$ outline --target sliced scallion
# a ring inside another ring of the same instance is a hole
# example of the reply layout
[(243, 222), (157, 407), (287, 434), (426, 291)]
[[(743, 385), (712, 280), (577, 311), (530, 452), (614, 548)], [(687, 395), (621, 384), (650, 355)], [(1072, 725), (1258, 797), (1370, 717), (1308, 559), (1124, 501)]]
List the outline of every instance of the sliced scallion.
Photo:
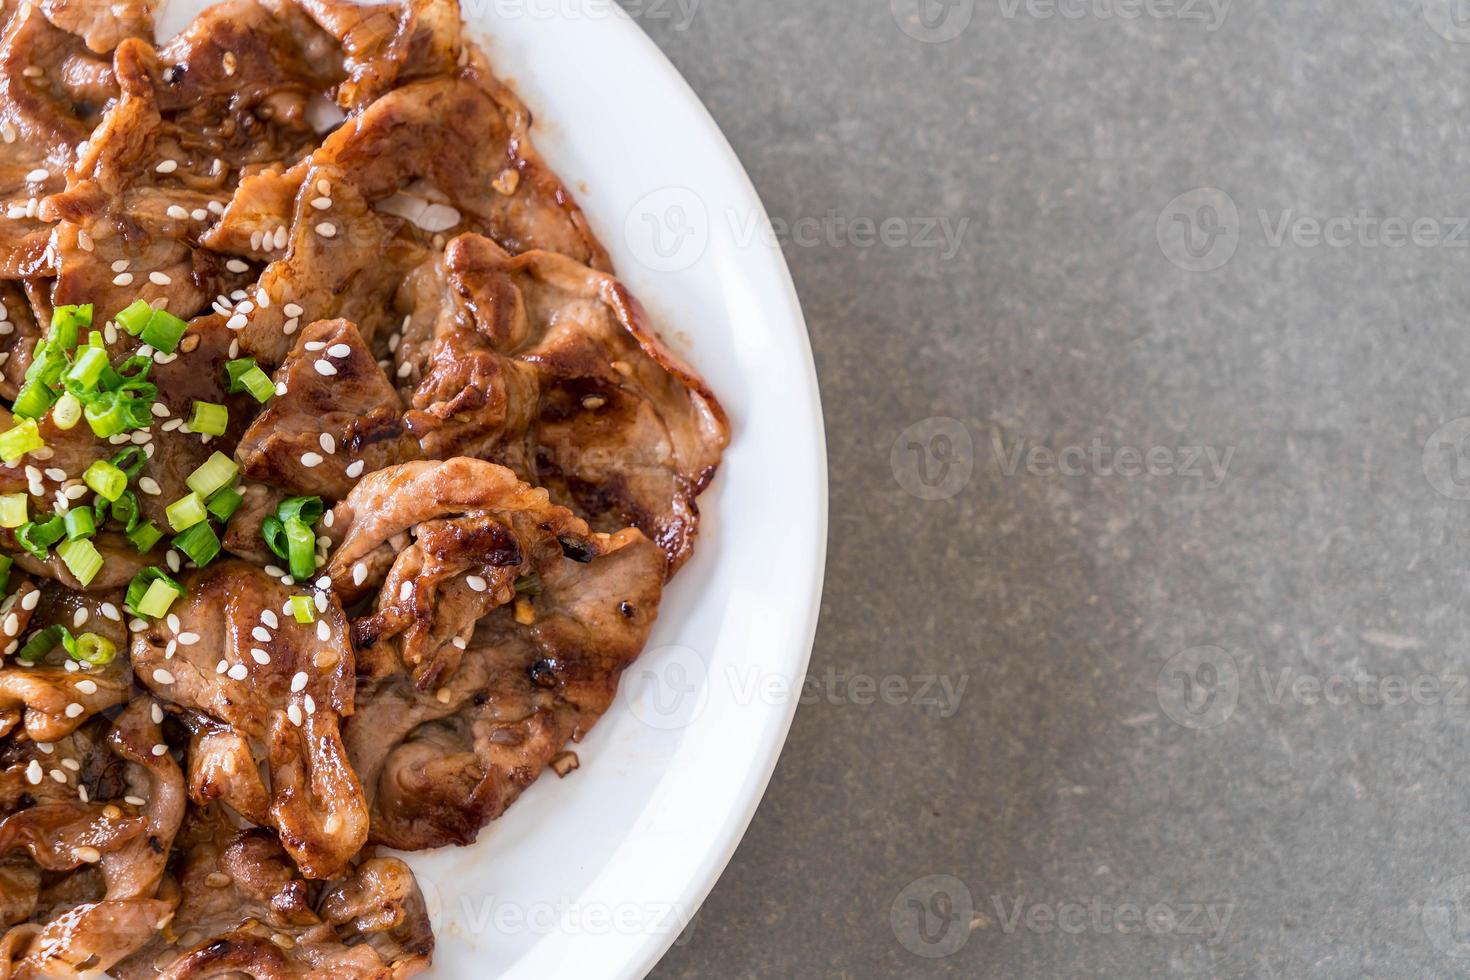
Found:
[(220, 540), (207, 520), (194, 525), (174, 538), (172, 542), (173, 546), (185, 554), (199, 567), (207, 566), (220, 552)]
[(45, 443), (39, 432), (36, 422), (32, 419), (23, 419), (15, 423), (14, 427), (0, 435), (0, 458), (8, 465), (13, 465), (28, 453), (44, 448)]
[(203, 498), (208, 498), (226, 486), (232, 485), (239, 472), (239, 468), (230, 458), (219, 452), (214, 452), (206, 462), (192, 472), (186, 480), (187, 487)]
[(68, 569), (83, 587), (89, 585), (103, 567), (104, 559), (90, 540), (83, 539), (61, 543), (56, 552)]
[(111, 462), (99, 460), (92, 463), (83, 474), (83, 482), (101, 497), (110, 502), (116, 502), (127, 487), (128, 475)]
[(203, 500), (198, 493), (190, 493), (169, 505), (166, 509), (166, 518), (175, 532), (182, 532), (208, 519), (208, 513)]
[(216, 436), (223, 435), (228, 428), (229, 418), (228, 408), (224, 405), (195, 400), (193, 404), (193, 411), (189, 424), (191, 432)]

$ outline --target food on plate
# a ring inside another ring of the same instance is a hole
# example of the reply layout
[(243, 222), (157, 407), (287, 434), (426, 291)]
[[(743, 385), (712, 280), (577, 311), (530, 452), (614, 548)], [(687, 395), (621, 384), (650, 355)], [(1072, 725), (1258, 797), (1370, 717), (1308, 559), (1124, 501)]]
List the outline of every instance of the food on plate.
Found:
[(699, 501), (730, 439), (727, 418), (708, 386), (661, 343), (567, 190), (532, 148), (530, 114), (465, 36), (455, 0), (364, 6), (342, 0), (226, 0), (167, 42), (153, 38), (154, 0), (87, 5), (55, 0), (0, 1), (0, 980), (110, 972), (117, 977), (405, 977), (429, 968), (435, 937), (410, 865), (380, 848), (414, 851), (470, 843), (547, 769), (566, 776), (579, 765), (572, 749), (611, 706), (622, 674), (646, 646), (667, 581), (690, 559), (698, 536)]

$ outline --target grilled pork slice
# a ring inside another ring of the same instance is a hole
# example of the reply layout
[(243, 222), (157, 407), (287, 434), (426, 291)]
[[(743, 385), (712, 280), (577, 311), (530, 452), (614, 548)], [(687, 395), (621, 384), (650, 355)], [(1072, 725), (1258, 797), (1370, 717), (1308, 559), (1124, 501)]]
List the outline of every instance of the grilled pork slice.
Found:
[(422, 691), (401, 673), (364, 681), (359, 691), (357, 712), (345, 728), (349, 755), (360, 776), (373, 811), (372, 841), (409, 851), (473, 842), (484, 825), (495, 819), (550, 765), (564, 755), (568, 741), (579, 741), (610, 706), (623, 671), (638, 657), (657, 616), (665, 562), (658, 548), (632, 528), (609, 539), (588, 564), (568, 559), (544, 571), (520, 602), (497, 608), (476, 630), (455, 670), (436, 692)]
[(351, 980), (399, 980), (427, 969), (434, 945), (424, 900), (409, 868), (400, 860), (366, 855), (338, 881), (326, 885), (304, 879), (274, 836), (265, 829), (237, 831), (216, 807), (191, 811), (179, 840), (176, 878), (168, 882), (178, 910), (147, 946), (116, 967), (113, 973), (124, 980), (162, 977), (177, 980), (225, 976)]
[(53, 743), (13, 739), (0, 744), (0, 879), (23, 889), (0, 902), (1, 926), (11, 927), (0, 940), (0, 976), (20, 980), (105, 971), (153, 939), (172, 912), (174, 903), (159, 893), (169, 850), (182, 821), (186, 801), (181, 774), (162, 739), (156, 706), (142, 698), (132, 703), (111, 728), (100, 717)]
[[(342, 608), (325, 595), (315, 624), (299, 624), (288, 611), (292, 592), (258, 568), (241, 562), (222, 562), (184, 578), (187, 597), (175, 605), (170, 616), (133, 635), (132, 658), (137, 679), (164, 701), (191, 715), (190, 791), (196, 803), (225, 802), (252, 821), (279, 831), (282, 844), (308, 878), (329, 878), (341, 872), (367, 839), (367, 813), (360, 786), (347, 761), (339, 733), (340, 719), (353, 711), (353, 658)], [(268, 784), (254, 771), (256, 762), (264, 762)]]

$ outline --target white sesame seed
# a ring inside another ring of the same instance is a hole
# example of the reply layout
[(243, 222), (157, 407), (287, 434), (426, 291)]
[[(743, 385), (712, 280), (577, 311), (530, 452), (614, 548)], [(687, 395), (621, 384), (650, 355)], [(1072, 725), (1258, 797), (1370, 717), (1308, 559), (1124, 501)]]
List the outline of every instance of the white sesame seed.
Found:
[(412, 364), (409, 362), (405, 362), (400, 365), (396, 372), (397, 377), (401, 379), (407, 378), (412, 373)]
[(285, 304), (283, 308), (283, 313), (288, 317), (294, 318), (299, 317), (304, 313), (304, 309), (299, 305), (293, 302)]
[(289, 239), (288, 234), (288, 230), (285, 226), (277, 227), (274, 237), (274, 246), (276, 250), (284, 249)]
[(268, 628), (276, 630), (279, 626), (279, 621), (273, 610), (266, 609), (261, 611), (261, 619)]
[(154, 402), (151, 406), (151, 412), (155, 417), (166, 418), (170, 416), (170, 411), (166, 405), (161, 402)]
[(224, 675), (229, 668), (228, 662), (222, 659), (217, 662), (216, 669), (215, 667), (217, 675)]
[(200, 638), (197, 633), (185, 631), (179, 634), (178, 639), (179, 644), (185, 646), (189, 646), (197, 644)]
[(335, 453), (336, 449), (336, 445), (334, 437), (328, 433), (322, 433), (319, 437), (319, 443), (325, 453), (329, 455)]
[(170, 174), (176, 172), (179, 165), (177, 160), (167, 159), (159, 163), (156, 167), (156, 172), (163, 174)]
[(244, 314), (248, 314), (254, 311), (256, 307), (254, 302), (247, 299), (238, 303), (236, 307), (237, 312)]
[(252, 637), (258, 641), (264, 643), (269, 643), (272, 639), (271, 634), (263, 627), (257, 626), (252, 629)]
[(132, 285), (134, 278), (131, 273), (124, 272), (114, 277), (112, 281), (114, 285), (121, 287)]
[(398, 598), (400, 602), (405, 601), (412, 595), (413, 587), (412, 581), (405, 580), (400, 586), (398, 594)]
[(262, 234), (258, 229), (252, 233), (251, 240), (251, 251), (260, 251), (262, 242)]
[(26, 595), (21, 599), (20, 603), (22, 610), (31, 611), (35, 609), (40, 599), (40, 594), (39, 590), (33, 590), (26, 593)]
[(158, 668), (153, 671), (153, 678), (158, 684), (169, 685), (175, 683), (174, 675), (166, 669)]
[(114, 272), (119, 272), (126, 271), (130, 266), (131, 262), (127, 259), (120, 259), (115, 261), (111, 265), (111, 270)]
[(283, 577), (286, 572), (277, 566), (271, 565), (267, 565), (264, 569), (267, 574), (275, 578)]
[(138, 484), (139, 488), (147, 495), (155, 496), (160, 495), (162, 491), (160, 486), (154, 478), (146, 476), (139, 479)]
[(202, 222), (207, 220), (209, 216), (209, 211), (203, 208), (193, 209), (189, 216), (195, 221)]
[(177, 652), (178, 647), (177, 640), (173, 639), (170, 639), (166, 646), (164, 655), (166, 659), (170, 660), (174, 658)]
[(96, 693), (98, 689), (96, 682), (89, 679), (85, 679), (78, 682), (76, 686), (79, 692), (86, 695), (91, 695)]
[(308, 468), (314, 468), (324, 462), (323, 457), (316, 453), (308, 452), (301, 455), (301, 461), (302, 465)]
[[(77, 788), (78, 796), (81, 802), (85, 803), (89, 802), (89, 793), (85, 785), (81, 785), (79, 784)], [(100, 858), (100, 851), (99, 853), (99, 860)]]
[(323, 575), (316, 580), (315, 585), (319, 590), (330, 590), (332, 583), (330, 577)]
[(316, 704), (313, 697), (309, 694), (304, 696), (304, 706), (306, 714), (313, 715), (316, 710)]
[(331, 192), (331, 183), (325, 178), (320, 178), (315, 185), (318, 193), (324, 196), (329, 196)]
[(178, 554), (171, 549), (165, 554), (165, 560), (171, 571), (176, 573), (180, 571), (181, 567), (181, 560)]
[[(207, 209), (212, 213), (218, 216), (222, 216), (225, 210), (224, 205), (218, 201), (211, 200), (207, 205)], [(216, 165), (222, 164), (220, 160), (215, 160)]]
[(73, 617), (74, 627), (80, 628), (87, 622), (90, 616), (89, 609), (82, 607), (76, 610)]
[(160, 743), (154, 745), (151, 750), (153, 755), (157, 757), (161, 757), (167, 753), (168, 749), (167, 745)]
[(326, 238), (331, 238), (335, 236), (337, 232), (335, 225), (329, 222), (322, 222), (317, 225), (315, 229), (318, 234)]
[(103, 602), (100, 607), (100, 611), (104, 617), (113, 621), (121, 621), (121, 617), (118, 609), (112, 602)]
[(124, 796), (123, 800), (126, 804), (138, 807), (142, 807), (146, 805), (146, 800), (136, 796)]
[(276, 394), (278, 397), (286, 395), (288, 388), (285, 381), (281, 381), (276, 383), (275, 390)]
[(242, 314), (235, 314), (226, 323), (226, 327), (231, 330), (242, 330), (248, 323), (248, 319)]
[[(333, 511), (329, 510), (324, 513), (322, 520), (323, 527), (332, 528), (335, 522), (335, 516)], [(353, 475), (350, 472), (352, 467), (348, 466), (349, 475)]]
[(29, 172), (25, 178), (26, 182), (43, 182), (49, 178), (49, 172), (44, 168), (38, 168)]
[(235, 274), (241, 274), (249, 271), (249, 265), (238, 259), (231, 259), (226, 262), (226, 270)]
[(300, 323), (299, 318), (291, 318), (284, 323), (282, 329), (284, 335), (289, 336), (295, 333), (298, 328)]
[(154, 724), (161, 724), (164, 718), (164, 714), (161, 706), (155, 702), (150, 707), (150, 716)]
[(189, 211), (179, 205), (172, 205), (167, 208), (166, 214), (171, 218), (178, 220), (187, 220), (189, 217)]
[(238, 681), (245, 680), (248, 675), (248, 671), (244, 664), (235, 664), (228, 669), (227, 673), (230, 678)]
[(338, 369), (328, 361), (324, 359), (320, 359), (314, 362), (314, 369), (320, 375), (329, 377), (337, 375)]
[(27, 782), (31, 785), (37, 785), (41, 783), (44, 775), (42, 767), (38, 760), (32, 759), (25, 770)]
[(252, 657), (259, 665), (268, 665), (271, 661), (270, 655), (264, 650), (257, 648), (252, 648), (250, 651)]
[(15, 637), (19, 632), (20, 628), (19, 617), (13, 612), (6, 615), (2, 624), (5, 635)]
[(80, 716), (85, 711), (81, 704), (73, 702), (68, 704), (65, 709), (64, 713), (67, 718), (75, 718)]
[[(166, 623), (171, 632), (177, 633), (181, 627), (180, 620), (176, 614), (169, 613), (166, 618)], [(173, 554), (177, 557), (175, 553), (170, 550), (170, 554)]]
[(466, 577), (466, 583), (474, 591), (483, 593), (487, 590), (488, 584), (485, 579), (477, 575), (470, 575)]
[(147, 630), (149, 623), (145, 620), (140, 618), (136, 618), (129, 621), (129, 628), (135, 632), (141, 632)]
[(358, 562), (353, 566), (352, 573), (353, 585), (358, 586), (362, 585), (366, 578), (367, 574), (367, 569), (364, 563)]
[[(312, 207), (318, 210), (326, 210), (330, 208), (332, 204), (331, 198), (327, 197), (318, 197), (311, 200)], [(46, 172), (40, 171), (44, 174)]]
[[(314, 598), (314, 603), (319, 613), (325, 613), (328, 605), (326, 594), (322, 592), (317, 592)], [(325, 628), (325, 622), (320, 622), (318, 628), (318, 633), (321, 634)]]
[(344, 343), (338, 343), (329, 348), (327, 352), (330, 357), (343, 358), (350, 356), (351, 352), (350, 346)]
[(293, 676), (290, 687), (293, 693), (297, 693), (304, 690), (309, 680), (308, 675), (303, 671), (299, 671)]
[(53, 768), (48, 773), (53, 780), (60, 784), (65, 784), (67, 780), (66, 774), (61, 769)]
[(467, 646), (467, 643), (465, 639), (461, 637), (456, 637), (451, 641), (453, 646), (460, 650), (465, 650)]
[(303, 720), (300, 708), (295, 704), (291, 704), (287, 709), (288, 718), (292, 724), (299, 727), (302, 724)]
[(46, 477), (55, 482), (64, 482), (68, 479), (68, 475), (64, 470), (53, 467), (47, 468), (44, 472)]
[(69, 758), (61, 759), (61, 766), (72, 772), (79, 772), (81, 767), (78, 760)]
[(183, 426), (184, 420), (177, 418), (173, 418), (163, 423), (160, 429), (164, 432), (172, 432), (177, 430)]
[(152, 284), (163, 286), (170, 285), (172, 281), (171, 277), (164, 273), (157, 271), (149, 272), (149, 280)]

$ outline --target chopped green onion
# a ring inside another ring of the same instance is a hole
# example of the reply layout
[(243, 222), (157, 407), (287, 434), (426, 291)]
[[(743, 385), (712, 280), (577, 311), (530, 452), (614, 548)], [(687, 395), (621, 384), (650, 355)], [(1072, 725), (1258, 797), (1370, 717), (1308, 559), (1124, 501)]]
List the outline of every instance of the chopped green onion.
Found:
[(321, 517), (325, 510), (323, 502), (319, 496), (288, 498), (278, 505), (275, 515), (283, 522), (296, 518), (308, 526), (313, 526)]
[(263, 404), (269, 401), (275, 394), (274, 385), (269, 376), (258, 366), (253, 358), (241, 358), (227, 363), (226, 368), (229, 383), (228, 390), (232, 393), (247, 391), (259, 402)]
[(175, 532), (182, 532), (208, 519), (208, 513), (201, 497), (198, 493), (190, 493), (169, 505), (166, 509), (166, 517)]
[(87, 304), (78, 306), (59, 306), (53, 311), (52, 326), (49, 342), (59, 345), (61, 349), (68, 350), (76, 346), (82, 329), (91, 327), (93, 318), (93, 305)]
[(141, 510), (137, 495), (133, 490), (126, 490), (111, 506), (111, 515), (114, 520), (122, 524), (125, 532), (130, 532), (137, 527), (141, 519)]
[(124, 472), (130, 480), (137, 479), (148, 459), (146, 452), (139, 446), (129, 446), (111, 459), (111, 464)]
[(29, 498), (26, 493), (0, 494), (0, 527), (9, 528), (18, 528), (26, 524), (28, 520), (28, 512)]
[(118, 651), (115, 643), (111, 639), (89, 632), (79, 635), (67, 649), (73, 659), (95, 666), (105, 666), (115, 659)]
[(83, 475), (83, 482), (101, 497), (111, 502), (116, 502), (127, 487), (128, 475), (111, 462), (99, 460), (91, 464)]
[(127, 533), (128, 539), (138, 552), (145, 553), (152, 550), (155, 545), (162, 539), (163, 533), (153, 522), (145, 522)]
[(300, 624), (312, 624), (315, 620), (315, 606), (311, 597), (298, 595), (290, 597), (290, 604), (294, 618)]
[(40, 435), (36, 422), (32, 419), (24, 419), (16, 423), (14, 427), (0, 435), (0, 458), (8, 465), (13, 465), (28, 453), (43, 448), (46, 444)]
[(25, 550), (40, 560), (44, 561), (51, 546), (62, 540), (66, 533), (64, 519), (59, 516), (55, 516), (44, 522), (26, 524), (15, 530), (16, 540)]
[(229, 520), (242, 504), (244, 500), (244, 496), (229, 486), (220, 490), (208, 499), (207, 508), (211, 514), (223, 524)]
[(156, 619), (165, 615), (175, 599), (184, 597), (185, 590), (158, 567), (150, 567), (142, 570), (130, 581), (125, 600), (126, 607), (136, 614)]
[(214, 452), (208, 460), (190, 474), (186, 481), (187, 486), (202, 498), (207, 498), (226, 486), (232, 485), (239, 472), (238, 466), (228, 457), (219, 452)]
[(64, 542), (57, 549), (57, 554), (83, 587), (89, 585), (103, 566), (104, 562), (103, 558), (91, 541), (84, 539)]
[(131, 335), (138, 336), (147, 325), (153, 314), (153, 307), (145, 300), (139, 299), (117, 314), (115, 319), (119, 325)]
[(103, 349), (89, 346), (81, 352), (64, 376), (64, 381), (70, 386), (74, 385), (82, 391), (87, 392), (95, 390), (104, 370), (111, 368), (107, 352)]
[(13, 564), (13, 559), (8, 556), (0, 555), (0, 594), (5, 594), (8, 590), (9, 578), (11, 569)]
[(52, 409), (52, 419), (57, 428), (64, 431), (69, 431), (81, 420), (83, 412), (83, 406), (77, 396), (68, 392), (61, 396)]
[(13, 407), (13, 415), (25, 419), (38, 419), (48, 411), (56, 400), (57, 396), (43, 381), (38, 379), (26, 382), (18, 394)]
[(154, 311), (140, 334), (140, 339), (145, 343), (164, 353), (173, 353), (187, 328), (187, 322), (161, 309)]
[(191, 432), (218, 436), (224, 434), (228, 427), (229, 418), (227, 406), (195, 400), (193, 404), (193, 412), (189, 425)]
[(91, 507), (83, 506), (74, 508), (68, 511), (64, 518), (66, 536), (68, 540), (76, 540), (95, 536), (97, 530), (94, 513)]
[(33, 664), (38, 663), (57, 646), (63, 642), (63, 637), (69, 636), (64, 626), (53, 625), (38, 631), (21, 647), (16, 656), (22, 663)]
[(290, 574), (298, 580), (308, 580), (316, 571), (315, 536), (311, 528), (298, 519), (294, 518), (283, 523), (287, 542), (288, 558)]
[(120, 434), (128, 429), (132, 420), (123, 399), (119, 398), (116, 393), (107, 393), (97, 396), (95, 400), (85, 403), (84, 416), (97, 438), (107, 438)]
[(196, 524), (174, 538), (171, 544), (188, 556), (199, 568), (208, 565), (220, 552), (220, 542), (215, 532), (208, 522), (204, 521)]

